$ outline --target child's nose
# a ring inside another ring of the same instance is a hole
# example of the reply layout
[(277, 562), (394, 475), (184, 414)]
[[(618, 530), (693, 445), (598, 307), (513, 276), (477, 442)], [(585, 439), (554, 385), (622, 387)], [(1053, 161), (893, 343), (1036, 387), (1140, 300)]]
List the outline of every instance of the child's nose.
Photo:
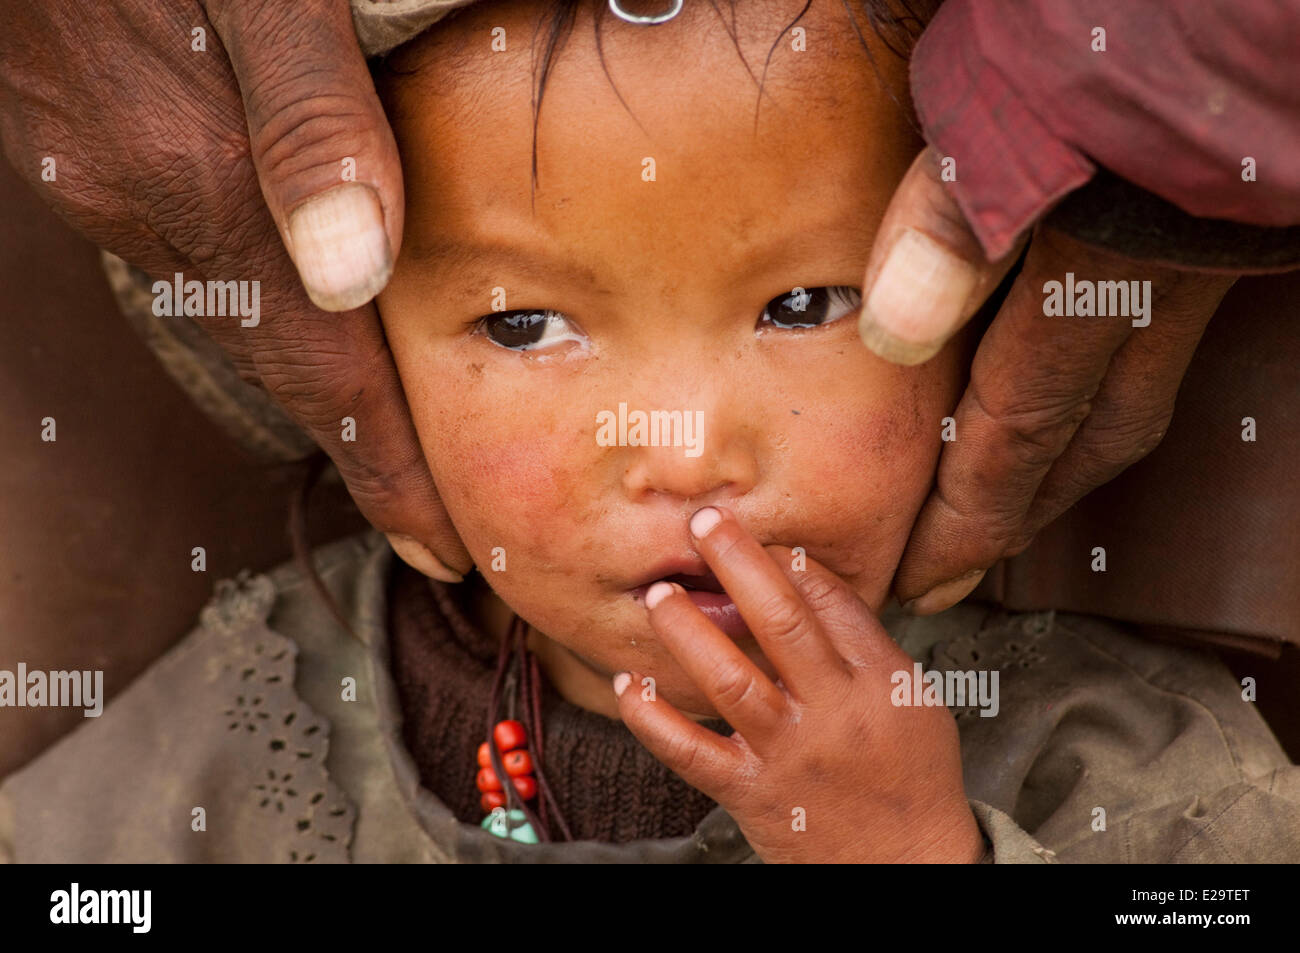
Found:
[(621, 452), (627, 456), (622, 480), (628, 497), (635, 502), (642, 502), (653, 496), (665, 496), (684, 500), (722, 500), (740, 497), (754, 489), (758, 478), (759, 467), (753, 445), (741, 434), (711, 433), (707, 414), (702, 411), (682, 412), (681, 440), (668, 439), (672, 425), (652, 431), (642, 431), (649, 439), (636, 441), (641, 434), (629, 426), (629, 439)]

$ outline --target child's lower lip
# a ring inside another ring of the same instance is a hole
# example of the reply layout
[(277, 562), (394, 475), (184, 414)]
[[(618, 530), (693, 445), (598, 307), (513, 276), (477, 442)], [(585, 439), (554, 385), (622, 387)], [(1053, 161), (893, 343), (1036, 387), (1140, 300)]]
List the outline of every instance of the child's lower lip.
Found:
[[(697, 590), (686, 590), (686, 593), (710, 622), (733, 639), (750, 638), (751, 633), (734, 602), (728, 594)], [(649, 584), (631, 590), (634, 599), (643, 603)]]

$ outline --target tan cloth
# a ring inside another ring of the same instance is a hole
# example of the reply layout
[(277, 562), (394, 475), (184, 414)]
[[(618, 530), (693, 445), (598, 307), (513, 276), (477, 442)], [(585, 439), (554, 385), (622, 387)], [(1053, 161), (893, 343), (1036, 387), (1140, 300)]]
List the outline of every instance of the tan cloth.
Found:
[(353, 20), (362, 51), (368, 57), (384, 53), (411, 39), (457, 8), (469, 5), (477, 0), (351, 0)]
[[(363, 643), (343, 632), (291, 562), (265, 575), (223, 584), (192, 632), (94, 718), (0, 785), (0, 858), (22, 862), (356, 862), (537, 861), (752, 862), (756, 859), (730, 817), (719, 807), (687, 838), (635, 842), (520, 845), (459, 822), (417, 779), (415, 763), (404, 746), (384, 627), (386, 583), (394, 555), (381, 535), (372, 531), (316, 550), (316, 566)], [(1010, 614), (969, 603), (931, 618), (885, 617), (890, 634), (927, 669), (999, 669), (1000, 714), (986, 719), (972, 709), (957, 710), (967, 794), (998, 862), (1300, 861), (1300, 776), (1225, 666), (1206, 652), (1138, 639), (1120, 625), (1062, 613)], [(355, 702), (344, 699), (348, 679), (355, 679)], [(204, 830), (196, 830), (196, 808), (203, 808)]]

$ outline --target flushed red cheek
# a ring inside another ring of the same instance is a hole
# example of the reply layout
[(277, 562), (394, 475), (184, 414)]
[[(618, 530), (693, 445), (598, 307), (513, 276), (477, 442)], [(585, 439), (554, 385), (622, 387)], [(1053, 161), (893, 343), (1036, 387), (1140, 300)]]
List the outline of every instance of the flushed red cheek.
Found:
[(882, 510), (906, 501), (917, 484), (929, 484), (926, 471), (932, 468), (937, 455), (937, 422), (934, 441), (924, 437), (920, 410), (910, 401), (905, 403), (878, 401), (866, 404), (832, 406), (804, 416), (798, 425), (788, 428), (789, 465), (798, 482), (811, 490), (820, 490), (823, 501), (857, 498), (870, 491), (875, 497), (875, 505)]
[(789, 497), (783, 523), (799, 527), (801, 544), (839, 571), (855, 578), (876, 598), (881, 579), (891, 576), (916, 511), (924, 497), (937, 456), (937, 442), (925, 440), (920, 422), (923, 415), (912, 401), (861, 401), (802, 414), (798, 423), (787, 431), (789, 449), (784, 484)]
[(455, 477), (443, 492), (454, 519), (471, 537), (466, 539), (468, 545), (504, 546), (531, 561), (550, 562), (563, 557), (577, 543), (575, 527), (582, 524), (598, 489), (584, 484), (591, 470), (581, 465), (581, 447), (534, 430), (470, 444), (459, 451)]
[(557, 492), (554, 463), (554, 448), (541, 440), (516, 437), (495, 443), (484, 442), (465, 449), (463, 481), (466, 491), (481, 503), (508, 509), (531, 509), (553, 500)]

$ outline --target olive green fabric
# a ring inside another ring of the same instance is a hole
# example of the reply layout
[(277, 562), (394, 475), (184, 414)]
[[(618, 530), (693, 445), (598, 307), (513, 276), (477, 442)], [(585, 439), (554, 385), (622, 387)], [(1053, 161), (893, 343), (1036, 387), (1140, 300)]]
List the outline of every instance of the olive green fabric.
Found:
[[(395, 557), (383, 536), (372, 531), (317, 549), (316, 566), (360, 640), (342, 631), (292, 562), (265, 574), (223, 582), (193, 631), (93, 718), (0, 785), (0, 859), (22, 862), (756, 862), (734, 822), (720, 807), (707, 816), (692, 837), (630, 843), (518, 845), (457, 821), (432, 793), (419, 786), (414, 762), (401, 737), (401, 718), (387, 661), (386, 583)], [(975, 708), (957, 709), (968, 797), (997, 862), (1300, 861), (1300, 776), (1225, 666), (1204, 651), (1139, 640), (1120, 626), (1087, 617), (1051, 613), (1013, 614), (968, 603), (931, 618), (885, 614), (889, 633), (927, 669), (1000, 671), (999, 712), (983, 718)]]

